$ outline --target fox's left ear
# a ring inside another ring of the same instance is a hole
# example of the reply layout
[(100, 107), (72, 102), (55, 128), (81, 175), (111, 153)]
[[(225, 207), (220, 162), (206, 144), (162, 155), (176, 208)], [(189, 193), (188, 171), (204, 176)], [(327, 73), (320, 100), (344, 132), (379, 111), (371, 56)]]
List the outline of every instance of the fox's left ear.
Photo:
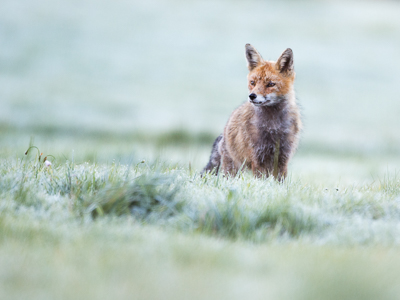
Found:
[(287, 48), (282, 54), (279, 58), (276, 63), (276, 67), (280, 72), (281, 73), (285, 75), (290, 75), (292, 74), (294, 70), (293, 61), (293, 51), (289, 48)]

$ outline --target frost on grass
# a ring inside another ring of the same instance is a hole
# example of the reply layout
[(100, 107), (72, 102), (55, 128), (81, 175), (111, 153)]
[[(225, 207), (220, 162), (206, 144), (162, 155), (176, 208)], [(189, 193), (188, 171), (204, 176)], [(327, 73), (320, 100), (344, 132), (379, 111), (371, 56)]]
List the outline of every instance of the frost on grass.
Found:
[(117, 216), (131, 214), (138, 218), (147, 218), (150, 214), (154, 214), (158, 217), (168, 217), (182, 212), (183, 202), (176, 201), (176, 194), (178, 190), (178, 186), (174, 182), (174, 177), (164, 175), (157, 174), (153, 175), (142, 175), (130, 181), (125, 183), (121, 186), (116, 186), (102, 190), (87, 202), (88, 210), (93, 217), (102, 216), (105, 214), (113, 214)]
[(318, 228), (323, 229), (323, 223), (314, 212), (300, 203), (296, 203), (286, 196), (284, 191), (276, 193), (275, 189), (280, 189), (277, 183), (272, 183), (266, 188), (255, 189), (253, 193), (248, 194), (243, 197), (241, 182), (229, 182), (234, 187), (227, 187), (221, 198), (208, 203), (206, 207), (198, 209), (195, 221), (198, 231), (234, 238), (243, 238), (257, 241), (279, 236), (298, 237), (300, 234), (309, 233)]
[(0, 215), (26, 218), (31, 220), (44, 219), (55, 224), (84, 221), (95, 222), (109, 218), (130, 218), (140, 223), (151, 224), (172, 230), (190, 233), (198, 233), (230, 239), (239, 239), (257, 242), (280, 242), (293, 240), (319, 244), (341, 244), (345, 245), (366, 244), (400, 244), (400, 185), (398, 178), (388, 178), (374, 185), (327, 191), (322, 187), (289, 180), (284, 183), (278, 183), (269, 178), (257, 179), (248, 174), (227, 178), (207, 174), (203, 178), (190, 171), (166, 164), (149, 165), (145, 163), (122, 165), (114, 163), (108, 165), (84, 164), (77, 164), (67, 161), (63, 163), (53, 162), (51, 168), (33, 161), (9, 159), (0, 161)]

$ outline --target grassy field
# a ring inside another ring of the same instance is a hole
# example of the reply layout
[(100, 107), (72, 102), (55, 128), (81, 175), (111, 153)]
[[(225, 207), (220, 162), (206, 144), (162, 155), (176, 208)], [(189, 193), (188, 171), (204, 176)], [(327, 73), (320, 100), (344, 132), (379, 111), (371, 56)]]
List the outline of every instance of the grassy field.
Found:
[[(0, 299), (392, 299), (398, 299), (400, 256), (400, 134), (400, 104), (398, 92), (400, 57), (400, 3), (393, 1), (180, 1), (176, 0), (126, 1), (92, 0), (78, 1), (4, 1), (0, 3), (0, 230)], [(290, 164), (288, 180), (280, 184), (268, 178), (256, 179), (247, 173), (231, 178), (198, 175), (208, 158), (213, 140), (221, 131), (231, 111), (247, 99), (244, 46), (247, 42), (253, 44), (266, 59), (275, 60), (287, 46), (294, 50), (297, 93), (305, 125), (299, 149)], [(45, 155), (52, 165), (48, 167), (43, 163)]]
[(24, 160), (3, 160), (1, 164), (0, 249), (0, 295), (2, 299), (108, 299), (114, 297), (121, 299), (240, 299), (247, 297), (254, 299), (396, 299), (398, 294), (398, 269), (400, 262), (398, 247), (400, 240), (400, 180), (394, 177), (387, 177), (374, 184), (337, 188), (325, 188), (320, 185), (290, 178), (282, 185), (270, 179), (255, 179), (249, 174), (227, 179), (210, 175), (202, 178), (187, 168), (160, 163), (151, 165), (144, 163), (122, 165), (117, 163), (103, 164), (64, 162), (47, 167), (33, 155)]

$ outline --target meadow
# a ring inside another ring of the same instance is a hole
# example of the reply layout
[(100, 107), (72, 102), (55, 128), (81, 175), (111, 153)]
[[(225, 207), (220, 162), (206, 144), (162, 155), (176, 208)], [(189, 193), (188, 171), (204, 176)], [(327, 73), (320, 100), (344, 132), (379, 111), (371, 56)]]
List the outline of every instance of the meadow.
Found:
[[(400, 155), (400, 104), (398, 92), (400, 57), (400, 3), (393, 1), (195, 1), (191, 2), (154, 0), (148, 1), (5, 1), (0, 4), (0, 247), (0, 299), (398, 299), (400, 256)], [(275, 60), (286, 47), (293, 48), (296, 74), (296, 92), (305, 124), (299, 148), (290, 165), (288, 179), (280, 184), (269, 178), (256, 179), (246, 172), (227, 178), (211, 175), (200, 177), (199, 172), (207, 161), (213, 140), (221, 131), (231, 111), (247, 99), (244, 45), (251, 42), (266, 59)]]

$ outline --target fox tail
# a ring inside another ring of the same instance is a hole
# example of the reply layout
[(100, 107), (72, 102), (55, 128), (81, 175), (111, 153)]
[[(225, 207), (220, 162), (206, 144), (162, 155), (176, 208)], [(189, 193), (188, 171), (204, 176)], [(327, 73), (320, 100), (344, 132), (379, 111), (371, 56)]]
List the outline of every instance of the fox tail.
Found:
[(208, 163), (202, 171), (201, 174), (203, 174), (207, 172), (215, 172), (215, 176), (218, 173), (221, 161), (221, 156), (218, 150), (220, 142), (221, 142), (222, 138), (222, 134), (218, 136), (214, 142), (213, 145), (209, 161)]

